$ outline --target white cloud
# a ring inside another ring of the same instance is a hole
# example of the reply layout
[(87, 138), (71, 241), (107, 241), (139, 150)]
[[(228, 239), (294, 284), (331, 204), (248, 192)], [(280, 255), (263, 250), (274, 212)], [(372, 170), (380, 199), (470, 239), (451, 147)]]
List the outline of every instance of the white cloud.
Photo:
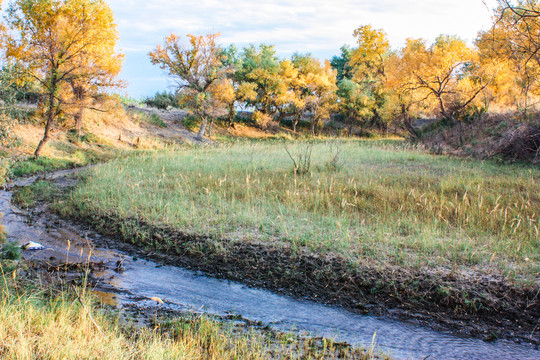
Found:
[[(294, 52), (311, 52), (316, 56), (326, 59), (338, 53), (341, 46), (346, 43), (353, 44), (352, 31), (360, 25), (369, 24), (386, 31), (393, 47), (399, 47), (407, 37), (422, 37), (430, 41), (441, 33), (458, 35), (471, 43), (479, 30), (488, 26), (490, 22), (490, 8), (496, 7), (496, 0), (342, 0), (335, 2), (324, 0), (290, 0), (286, 1), (250, 0), (173, 0), (134, 1), (126, 0), (109, 0), (109, 4), (114, 11), (121, 35), (120, 46), (126, 53), (126, 70), (123, 77), (138, 83), (133, 72), (135, 68), (139, 77), (142, 72), (150, 72), (149, 77), (155, 76), (156, 71), (146, 58), (146, 54), (162, 41), (165, 36), (173, 32), (180, 35), (189, 33), (200, 34), (220, 31), (223, 44), (234, 43), (238, 45), (266, 43), (274, 44), (280, 56), (288, 56)], [(132, 87), (135, 95), (150, 94), (159, 89), (145, 88), (141, 83)]]

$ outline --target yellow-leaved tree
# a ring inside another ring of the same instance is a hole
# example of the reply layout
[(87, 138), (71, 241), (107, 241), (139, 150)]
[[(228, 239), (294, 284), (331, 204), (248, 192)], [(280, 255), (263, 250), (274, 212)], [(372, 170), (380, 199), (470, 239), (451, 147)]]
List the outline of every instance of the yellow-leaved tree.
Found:
[[(27, 74), (37, 80), (42, 87), (45, 127), (44, 134), (33, 155), (38, 158), (48, 140), (59, 114), (66, 111), (66, 89), (72, 88), (72, 96), (78, 100), (81, 109), (84, 105), (83, 100), (86, 95), (100, 88), (117, 85), (115, 77), (120, 71), (122, 56), (116, 53), (114, 49), (118, 36), (112, 11), (103, 0), (15, 0), (6, 11), (6, 22), (8, 30), (4, 39), (7, 58), (16, 61)], [(81, 125), (82, 111), (78, 111), (77, 128)]]
[[(322, 62), (309, 54), (305, 55), (294, 54), (292, 58), (292, 62), (297, 69), (298, 78), (296, 82), (297, 105), (300, 109), (299, 115), (306, 115), (311, 117), (311, 130), (314, 135), (320, 126), (323, 119), (328, 119), (336, 106), (337, 95), (336, 94), (337, 88), (336, 81), (337, 71), (332, 68), (330, 62), (326, 61)], [(293, 121), (293, 130), (295, 133), (299, 117), (295, 117)]]
[(413, 93), (415, 98), (423, 98), (425, 103), (436, 108), (443, 117), (449, 120), (461, 130), (461, 123), (457, 117), (471, 105), (488, 85), (492, 77), (488, 68), (483, 68), (478, 59), (478, 52), (467, 46), (465, 42), (453, 36), (440, 35), (428, 49), (424, 42), (420, 40), (408, 43), (402, 54), (407, 73), (403, 74), (404, 88)]
[(386, 73), (385, 69), (387, 56), (390, 48), (386, 33), (381, 29), (375, 29), (370, 25), (365, 25), (356, 29), (353, 34), (357, 41), (358, 47), (351, 50), (349, 64), (352, 75), (351, 79), (344, 78), (339, 84), (339, 89), (338, 93), (340, 97), (339, 110), (349, 124), (351, 130), (355, 122), (365, 125), (377, 126), (382, 129), (387, 129), (387, 120), (380, 115), (386, 99), (385, 84)]
[(487, 65), (497, 68), (495, 80), (491, 87), (501, 105), (516, 106), (524, 121), (529, 119), (529, 111), (539, 104), (540, 88), (540, 4), (536, 1), (518, 1), (514, 6), (508, 1), (499, 1), (500, 5), (495, 11), (494, 23), (491, 29), (480, 33), (477, 39), (476, 44), (479, 49), (482, 62)]
[(202, 36), (187, 34), (187, 41), (183, 41), (181, 37), (171, 33), (165, 40), (163, 45), (159, 45), (149, 54), (151, 62), (167, 72), (170, 77), (175, 81), (179, 92), (181, 93), (184, 105), (193, 111), (201, 120), (201, 125), (197, 136), (200, 141), (206, 133), (209, 118), (226, 114), (226, 104), (225, 99), (216, 97), (215, 89), (221, 87), (217, 83), (226, 77), (228, 70), (223, 63), (225, 59), (224, 54), (217, 44), (217, 40), (220, 34), (210, 34)]

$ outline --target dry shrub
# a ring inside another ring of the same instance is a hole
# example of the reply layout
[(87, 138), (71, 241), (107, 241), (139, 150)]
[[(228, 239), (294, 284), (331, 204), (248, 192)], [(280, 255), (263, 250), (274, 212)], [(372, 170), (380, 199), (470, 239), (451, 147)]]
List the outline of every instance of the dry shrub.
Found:
[(537, 163), (540, 162), (539, 148), (540, 144), (540, 122), (537, 120), (525, 122), (514, 113), (509, 112), (505, 113), (496, 113), (488, 114), (470, 123), (462, 123), (463, 144), (459, 140), (459, 132), (457, 127), (447, 126), (434, 126), (433, 130), (424, 131), (422, 142), (436, 154), (449, 154), (475, 157), (480, 159), (499, 158)]
[(500, 139), (497, 153), (507, 159), (512, 159), (526, 161), (538, 162), (540, 159), (540, 126), (526, 125), (520, 125), (509, 129), (503, 133), (501, 139)]

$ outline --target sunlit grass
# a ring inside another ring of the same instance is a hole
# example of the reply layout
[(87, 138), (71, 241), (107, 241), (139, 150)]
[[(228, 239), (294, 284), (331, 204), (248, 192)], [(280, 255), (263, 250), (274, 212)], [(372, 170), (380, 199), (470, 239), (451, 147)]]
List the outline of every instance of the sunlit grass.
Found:
[[(501, 164), (430, 155), (422, 151), (407, 147), (398, 141), (320, 141), (312, 145), (306, 142), (241, 142), (218, 146), (156, 153), (114, 161), (92, 170), (86, 181), (77, 187), (62, 206), (67, 212), (111, 214), (120, 218), (139, 218), (156, 225), (166, 225), (196, 234), (208, 234), (240, 241), (254, 241), (288, 245), (323, 253), (336, 253), (355, 263), (370, 259), (379, 262), (413, 266), (473, 266), (527, 278), (535, 278), (540, 270), (540, 242), (538, 219), (540, 211), (540, 175), (537, 167), (523, 165)], [(305, 175), (295, 174), (286, 146), (294, 159), (312, 147), (310, 169)]]

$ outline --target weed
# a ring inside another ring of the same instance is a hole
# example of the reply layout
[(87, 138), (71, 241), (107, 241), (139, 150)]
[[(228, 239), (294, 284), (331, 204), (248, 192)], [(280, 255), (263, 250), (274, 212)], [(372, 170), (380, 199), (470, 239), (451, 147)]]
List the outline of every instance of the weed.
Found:
[(21, 248), (20, 247), (17, 241), (11, 241), (4, 244), (1, 249), (0, 256), (0, 260), (4, 259), (7, 260), (19, 260), (22, 256)]
[(30, 186), (23, 187), (16, 191), (13, 197), (13, 203), (22, 208), (28, 208), (34, 206), (38, 202), (47, 200), (51, 200), (58, 192), (58, 190), (51, 182), (47, 181), (37, 181)]
[(311, 168), (312, 159), (313, 143), (311, 142), (305, 142), (300, 146), (296, 146), (297, 151), (293, 153), (290, 152), (288, 146), (287, 148), (287, 143), (284, 143), (284, 147), (287, 154), (293, 163), (293, 171), (295, 175), (304, 175), (309, 173)]

